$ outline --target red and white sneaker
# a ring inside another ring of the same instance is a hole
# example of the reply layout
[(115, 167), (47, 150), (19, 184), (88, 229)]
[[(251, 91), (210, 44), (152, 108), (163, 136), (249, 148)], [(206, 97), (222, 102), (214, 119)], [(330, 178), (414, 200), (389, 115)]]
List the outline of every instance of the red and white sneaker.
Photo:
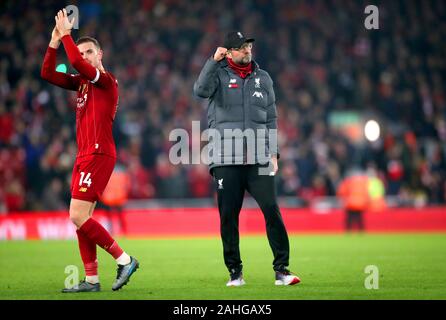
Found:
[(275, 285), (293, 285), (297, 284), (301, 282), (300, 278), (295, 275), (288, 270), (286, 269), (284, 270), (275, 272)]

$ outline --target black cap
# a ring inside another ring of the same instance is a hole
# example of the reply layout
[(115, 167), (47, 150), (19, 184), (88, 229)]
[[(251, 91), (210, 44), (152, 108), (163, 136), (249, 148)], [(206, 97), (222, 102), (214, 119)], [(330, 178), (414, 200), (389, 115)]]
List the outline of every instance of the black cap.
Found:
[(241, 47), (244, 43), (254, 42), (255, 40), (251, 38), (245, 38), (243, 34), (237, 31), (233, 31), (226, 34), (224, 41), (223, 47), (229, 49), (235, 48), (237, 49)]

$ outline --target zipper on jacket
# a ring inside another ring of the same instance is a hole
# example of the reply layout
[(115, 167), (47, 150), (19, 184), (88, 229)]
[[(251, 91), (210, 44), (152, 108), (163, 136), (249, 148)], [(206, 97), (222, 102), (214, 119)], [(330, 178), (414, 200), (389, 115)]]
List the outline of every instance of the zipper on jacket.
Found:
[[(245, 99), (244, 95), (245, 91), (245, 86), (249, 77), (248, 78), (242, 79), (243, 83), (242, 90), (242, 98), (243, 116), (243, 131), (242, 131), (244, 134), (246, 126), (245, 125), (245, 118), (246, 120), (245, 113)], [(246, 135), (242, 134), (243, 144), (243, 164), (246, 165), (247, 163), (247, 148), (245, 136)]]
[[(244, 79), (242, 79), (243, 81), (242, 91), (243, 101), (243, 132), (245, 132), (245, 127), (246, 129), (245, 122), (245, 101), (244, 92), (245, 86), (252, 77), (256, 75), (256, 71), (253, 71), (249, 76)], [(245, 135), (243, 135), (243, 164), (247, 164), (247, 144)], [(254, 147), (254, 161), (256, 157), (256, 150), (255, 152), (256, 147)], [(248, 100), (249, 98), (248, 102), (251, 98), (249, 95)], [(251, 106), (250, 102), (249, 104), (249, 108)]]

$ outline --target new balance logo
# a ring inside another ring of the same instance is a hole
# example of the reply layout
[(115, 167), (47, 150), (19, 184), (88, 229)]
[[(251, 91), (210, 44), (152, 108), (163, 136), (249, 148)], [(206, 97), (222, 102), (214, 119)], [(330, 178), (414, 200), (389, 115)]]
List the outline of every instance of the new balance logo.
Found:
[(218, 189), (223, 189), (223, 177), (222, 179), (218, 179)]
[(261, 92), (255, 91), (252, 96), (254, 96), (258, 98), (263, 98), (263, 94)]

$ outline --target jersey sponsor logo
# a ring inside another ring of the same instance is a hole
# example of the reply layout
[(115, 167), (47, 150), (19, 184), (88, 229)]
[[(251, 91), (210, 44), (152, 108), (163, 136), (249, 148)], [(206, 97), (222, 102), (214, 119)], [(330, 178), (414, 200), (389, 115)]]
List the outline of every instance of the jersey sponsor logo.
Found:
[(78, 190), (81, 192), (87, 192), (88, 188), (86, 187), (82, 187)]
[(263, 94), (261, 92), (255, 91), (252, 96), (254, 96), (258, 98), (263, 98)]
[(236, 79), (231, 79), (229, 85), (228, 83), (228, 88), (238, 88), (238, 84), (236, 83)]

